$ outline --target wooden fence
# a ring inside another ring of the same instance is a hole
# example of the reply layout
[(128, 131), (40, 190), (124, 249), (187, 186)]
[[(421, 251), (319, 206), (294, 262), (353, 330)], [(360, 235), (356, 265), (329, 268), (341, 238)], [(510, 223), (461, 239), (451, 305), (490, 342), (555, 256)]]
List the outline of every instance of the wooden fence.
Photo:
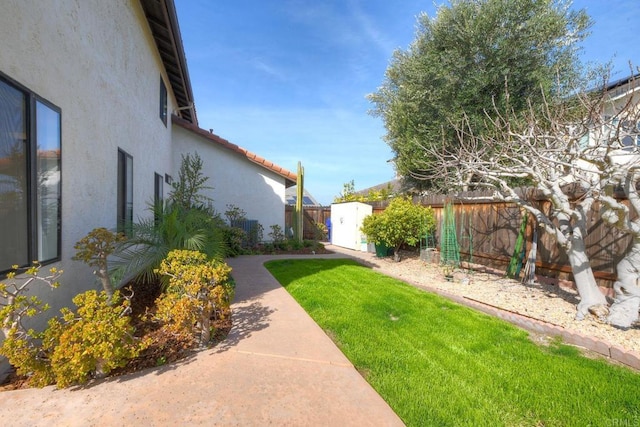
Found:
[[(320, 240), (326, 239), (327, 235), (318, 236), (318, 225), (322, 225), (326, 224), (326, 220), (330, 217), (331, 211), (331, 207), (304, 207), (303, 211), (304, 215), (303, 234), (303, 238), (311, 240), (316, 239), (320, 236)], [(293, 213), (294, 209), (293, 206), (285, 206), (285, 223), (288, 230), (293, 225)]]
[[(433, 207), (436, 219), (436, 247), (440, 240), (440, 225), (442, 220), (444, 205), (448, 202), (452, 203), (455, 218), (457, 237), (461, 252), (461, 260), (492, 267), (505, 271), (514, 252), (516, 242), (523, 218), (524, 210), (514, 204), (488, 200), (489, 193), (463, 193), (455, 198), (440, 196), (417, 198), (414, 202)], [(631, 244), (630, 236), (604, 223), (599, 214), (600, 207), (596, 202), (588, 214), (585, 242), (592, 269), (599, 286), (610, 288), (616, 279), (615, 266), (624, 255)], [(537, 239), (536, 273), (553, 279), (572, 280), (571, 269), (566, 256), (558, 246), (555, 237), (538, 228)], [(532, 216), (528, 215), (525, 235), (526, 247), (525, 254), (529, 253), (534, 234), (535, 222)], [(548, 201), (529, 196), (533, 203), (544, 212), (548, 212), (550, 205)]]
[[(513, 254), (524, 211), (515, 204), (488, 200), (490, 194), (475, 192), (462, 194), (454, 198), (447, 196), (434, 196), (415, 198), (414, 202), (433, 207), (436, 220), (435, 246), (439, 248), (440, 236), (440, 229), (445, 203), (452, 202), (461, 260), (505, 271)], [(615, 266), (627, 251), (631, 242), (630, 236), (602, 222), (599, 213), (600, 208), (596, 202), (588, 216), (588, 226), (586, 239), (587, 251), (598, 284), (603, 287), (610, 288), (616, 279)], [(536, 273), (553, 279), (572, 280), (571, 268), (565, 255), (558, 246), (554, 237), (538, 228), (537, 239)], [(325, 224), (331, 213), (330, 207), (305, 208), (304, 237), (313, 239), (313, 223)], [(526, 249), (525, 254), (529, 253), (533, 237), (535, 224), (533, 217), (529, 215), (525, 232)], [(388, 202), (371, 202), (374, 214), (383, 212)], [(542, 200), (534, 201), (544, 212), (550, 209), (549, 202)], [(291, 223), (291, 208), (287, 206), (286, 213), (287, 224)]]

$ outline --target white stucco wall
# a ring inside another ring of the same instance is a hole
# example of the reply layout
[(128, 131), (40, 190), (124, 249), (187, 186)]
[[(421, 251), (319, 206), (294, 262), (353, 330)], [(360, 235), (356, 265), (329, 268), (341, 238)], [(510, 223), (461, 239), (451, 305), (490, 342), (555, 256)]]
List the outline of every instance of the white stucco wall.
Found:
[(176, 153), (174, 157), (175, 178), (180, 167), (181, 159), (181, 153), (187, 154), (197, 152), (203, 161), (204, 173), (210, 178), (207, 184), (212, 187), (206, 194), (214, 200), (213, 205), (216, 211), (223, 215), (227, 209), (227, 205), (234, 205), (244, 210), (247, 214), (248, 219), (257, 220), (264, 228), (264, 240), (269, 240), (270, 225), (278, 225), (284, 229), (285, 193), (284, 178), (254, 163), (250, 162), (247, 158), (180, 126), (173, 125), (173, 142)]
[[(68, 306), (72, 296), (86, 289), (98, 287), (88, 267), (71, 259), (75, 252), (73, 245), (96, 226), (115, 229), (117, 218), (117, 152), (119, 147), (133, 156), (134, 218), (146, 215), (146, 203), (153, 200), (154, 173), (172, 173), (171, 124), (164, 125), (159, 116), (159, 84), (163, 68), (142, 9), (137, 0), (59, 0), (55, 2), (30, 0), (4, 0), (0, 16), (0, 72), (24, 86), (61, 109), (62, 157), (62, 213), (61, 262), (56, 265), (65, 270), (59, 290), (46, 293), (55, 314), (60, 306)], [(167, 83), (170, 115), (175, 106), (171, 89)]]

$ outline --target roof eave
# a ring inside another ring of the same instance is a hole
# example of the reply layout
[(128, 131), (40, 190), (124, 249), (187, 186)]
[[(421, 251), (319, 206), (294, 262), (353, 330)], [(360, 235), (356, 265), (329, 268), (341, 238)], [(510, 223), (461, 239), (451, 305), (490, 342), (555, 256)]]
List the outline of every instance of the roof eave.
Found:
[(173, 0), (139, 0), (144, 12), (166, 72), (177, 103), (177, 108), (182, 118), (197, 125), (197, 118), (194, 103), (194, 99), (189, 76), (175, 5)]

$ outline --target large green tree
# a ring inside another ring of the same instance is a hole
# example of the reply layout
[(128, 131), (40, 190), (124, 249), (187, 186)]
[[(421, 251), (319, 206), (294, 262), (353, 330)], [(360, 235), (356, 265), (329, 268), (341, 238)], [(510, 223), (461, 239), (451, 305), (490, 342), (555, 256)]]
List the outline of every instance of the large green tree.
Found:
[(578, 56), (578, 43), (587, 36), (591, 21), (584, 10), (573, 10), (566, 0), (452, 0), (449, 5), (439, 7), (435, 17), (419, 16), (416, 40), (407, 49), (396, 51), (386, 72), (385, 79), (379, 90), (368, 96), (375, 106), (372, 113), (383, 118), (387, 131), (386, 140), (394, 152), (397, 171), (406, 178), (413, 179), (419, 188), (436, 187), (441, 182), (434, 173), (433, 160), (424, 147), (455, 144), (458, 139), (455, 130), (463, 120), (476, 134), (486, 132), (487, 114), (497, 110), (502, 112), (506, 104), (517, 113), (525, 109), (544, 105), (544, 101), (567, 95), (581, 74)]

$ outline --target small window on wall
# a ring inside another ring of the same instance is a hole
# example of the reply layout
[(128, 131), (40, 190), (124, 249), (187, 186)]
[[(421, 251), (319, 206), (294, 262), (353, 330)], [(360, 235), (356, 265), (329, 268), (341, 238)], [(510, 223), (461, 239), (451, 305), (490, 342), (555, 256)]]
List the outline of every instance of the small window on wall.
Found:
[(131, 155), (119, 149), (118, 152), (118, 168), (117, 211), (117, 231), (130, 235), (133, 222), (133, 159)]
[(0, 247), (0, 274), (10, 271), (13, 265), (26, 266), (35, 260), (44, 263), (60, 260), (61, 204), (61, 113), (59, 109), (18, 84), (0, 74), (0, 235), (3, 243)]
[(167, 125), (168, 107), (167, 102), (167, 90), (164, 82), (162, 78), (160, 78), (160, 92), (159, 115), (161, 119), (165, 126)]
[(160, 174), (156, 173), (154, 175), (154, 203), (157, 207), (163, 203), (163, 192), (164, 176)]
[(164, 176), (158, 173), (154, 173), (154, 217), (157, 225), (161, 219), (162, 213), (164, 209), (163, 198), (164, 200), (163, 192)]

